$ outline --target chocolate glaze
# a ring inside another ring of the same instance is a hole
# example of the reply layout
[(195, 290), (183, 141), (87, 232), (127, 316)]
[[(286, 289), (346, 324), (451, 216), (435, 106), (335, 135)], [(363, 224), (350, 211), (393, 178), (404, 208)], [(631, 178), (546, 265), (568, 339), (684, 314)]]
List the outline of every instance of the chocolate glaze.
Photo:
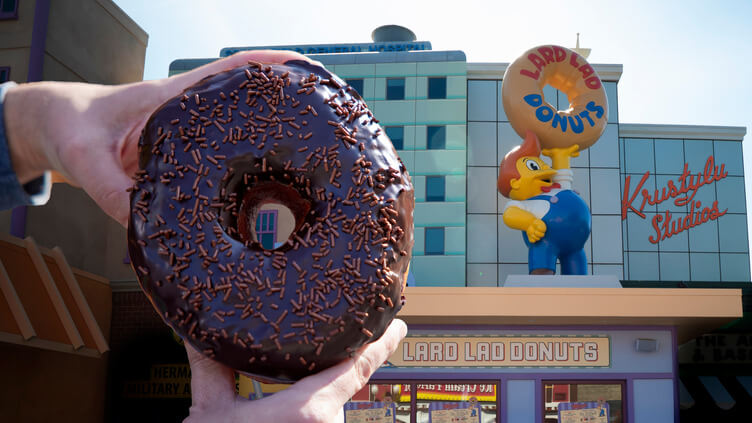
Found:
[[(250, 64), (206, 78), (163, 105), (146, 123), (139, 146), (140, 169), (131, 196), (131, 213), (128, 230), (130, 256), (142, 288), (167, 324), (200, 352), (239, 371), (270, 380), (293, 381), (339, 363), (364, 344), (378, 339), (401, 306), (401, 296), (413, 244), (414, 193), (409, 175), (390, 142), (358, 94), (337, 77), (319, 66), (294, 60), (283, 65)], [(290, 204), (296, 218), (295, 230), (286, 245), (269, 252), (248, 236), (249, 217), (239, 219), (276, 184), (288, 185), (275, 200)]]

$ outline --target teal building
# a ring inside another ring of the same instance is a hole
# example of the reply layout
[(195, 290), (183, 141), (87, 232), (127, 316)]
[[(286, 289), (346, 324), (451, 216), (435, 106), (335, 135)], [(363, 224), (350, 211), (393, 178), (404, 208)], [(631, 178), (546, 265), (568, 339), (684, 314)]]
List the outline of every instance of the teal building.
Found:
[[(415, 40), (410, 32), (392, 37), (374, 31), (374, 43), (313, 45), (226, 47), (220, 53), (221, 58), (248, 49), (281, 49), (298, 51), (322, 63), (359, 91), (390, 137), (413, 178), (416, 193), (415, 236), (410, 284), (416, 286), (503, 286), (509, 276), (527, 274), (527, 250), (519, 233), (503, 224), (501, 215), (508, 200), (496, 192), (499, 161), (521, 140), (511, 127), (501, 101), (501, 86), (508, 63), (468, 63), (463, 51), (432, 51), (430, 42)], [(618, 92), (623, 69), (621, 64), (592, 64), (605, 86), (609, 105), (608, 126), (598, 142), (572, 161), (575, 188), (592, 210), (592, 233), (585, 247), (589, 274), (615, 276), (620, 280), (658, 281), (741, 282), (750, 280), (748, 239), (742, 148), (746, 128), (717, 126), (651, 125), (620, 122)], [(721, 180), (699, 187), (688, 203), (677, 205), (675, 197), (657, 202), (653, 193), (667, 189), (669, 182), (679, 185), (685, 167), (690, 174), (702, 173), (709, 157), (729, 173)], [(666, 236), (657, 233), (656, 215), (662, 221), (681, 222), (716, 203), (723, 215)], [(170, 64), (170, 76), (188, 70), (215, 59), (179, 59)], [(565, 94), (547, 85), (544, 89), (545, 100), (562, 110), (570, 104)]]

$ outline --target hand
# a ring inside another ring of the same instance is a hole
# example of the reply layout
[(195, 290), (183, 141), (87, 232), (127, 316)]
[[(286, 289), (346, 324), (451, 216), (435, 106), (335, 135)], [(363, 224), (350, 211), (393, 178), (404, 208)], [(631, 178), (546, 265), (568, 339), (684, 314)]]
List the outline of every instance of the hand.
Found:
[(125, 226), (129, 216), (129, 195), (126, 189), (133, 185), (131, 178), (138, 166), (137, 146), (141, 131), (151, 114), (162, 104), (205, 77), (243, 64), (250, 60), (265, 63), (283, 63), (290, 60), (310, 60), (299, 54), (287, 51), (247, 51), (213, 62), (191, 71), (170, 78), (115, 86), (77, 83), (45, 82), (23, 84), (9, 90), (4, 104), (8, 141), (14, 169), (21, 183), (26, 183), (50, 170), (59, 173), (69, 182), (82, 187), (106, 213)]
[(535, 219), (527, 228), (526, 231), (528, 238), (528, 240), (532, 243), (539, 241), (545, 234), (547, 228), (546, 223), (539, 219)]
[(213, 422), (270, 422), (274, 423), (289, 422), (314, 422), (329, 423), (343, 420), (343, 405), (366, 384), (370, 377), (389, 357), (396, 349), (401, 339), (406, 335), (407, 327), (403, 321), (395, 319), (387, 329), (383, 336), (376, 341), (363, 347), (353, 357), (335, 366), (301, 380), (284, 390), (260, 400), (251, 401), (238, 397), (235, 390), (235, 379), (233, 370), (203, 356), (186, 344), (187, 351), (192, 373), (191, 387), (192, 393), (192, 405), (186, 423)]

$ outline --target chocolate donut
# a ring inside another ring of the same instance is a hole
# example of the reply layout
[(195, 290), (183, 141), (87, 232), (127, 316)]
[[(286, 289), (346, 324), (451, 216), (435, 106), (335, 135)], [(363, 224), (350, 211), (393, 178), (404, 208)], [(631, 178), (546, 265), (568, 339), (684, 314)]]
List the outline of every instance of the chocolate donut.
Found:
[[(268, 380), (294, 381), (339, 363), (364, 344), (378, 339), (401, 307), (403, 289), (413, 244), (414, 191), (408, 174), (391, 143), (357, 92), (324, 68), (301, 60), (269, 65), (253, 63), (206, 78), (160, 107), (148, 120), (139, 143), (139, 168), (131, 197), (131, 212), (128, 229), (130, 257), (142, 288), (162, 317), (183, 339), (205, 355), (239, 371)], [(264, 247), (258, 236), (263, 227), (258, 218), (263, 206), (270, 203), (290, 216), (290, 238)]]

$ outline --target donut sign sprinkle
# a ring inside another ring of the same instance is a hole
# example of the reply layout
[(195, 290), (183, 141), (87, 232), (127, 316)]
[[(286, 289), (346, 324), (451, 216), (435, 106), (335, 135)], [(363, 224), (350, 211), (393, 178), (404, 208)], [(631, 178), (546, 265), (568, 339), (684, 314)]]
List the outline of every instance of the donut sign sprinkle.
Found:
[[(608, 104), (603, 84), (591, 65), (573, 51), (559, 46), (545, 45), (530, 49), (510, 65), (505, 74), (502, 87), (502, 102), (511, 125), (524, 140), (522, 144), (512, 149), (501, 162), (497, 186), (499, 192), (510, 200), (503, 210), (503, 220), (507, 226), (522, 231), (523, 240), (528, 248), (529, 274), (555, 274), (558, 259), (563, 274), (587, 275), (587, 259), (584, 248), (591, 231), (591, 218), (588, 206), (572, 188), (573, 174), (570, 168), (570, 158), (578, 156), (580, 151), (591, 146), (600, 138), (607, 124)], [(543, 89), (548, 84), (566, 94), (570, 104), (566, 110), (559, 110), (544, 99)], [(539, 156), (550, 156), (550, 165)]]
[[(503, 106), (512, 126), (520, 137), (524, 138), (527, 130), (531, 130), (537, 135), (543, 148), (566, 147), (576, 144), (583, 150), (591, 146), (599, 139), (606, 127), (608, 112), (608, 105), (605, 89), (599, 77), (591, 65), (575, 52), (564, 47), (552, 45), (544, 45), (528, 50), (508, 67), (504, 76), (502, 90)], [(566, 94), (570, 102), (567, 110), (559, 110), (544, 99), (543, 89), (547, 84)]]

